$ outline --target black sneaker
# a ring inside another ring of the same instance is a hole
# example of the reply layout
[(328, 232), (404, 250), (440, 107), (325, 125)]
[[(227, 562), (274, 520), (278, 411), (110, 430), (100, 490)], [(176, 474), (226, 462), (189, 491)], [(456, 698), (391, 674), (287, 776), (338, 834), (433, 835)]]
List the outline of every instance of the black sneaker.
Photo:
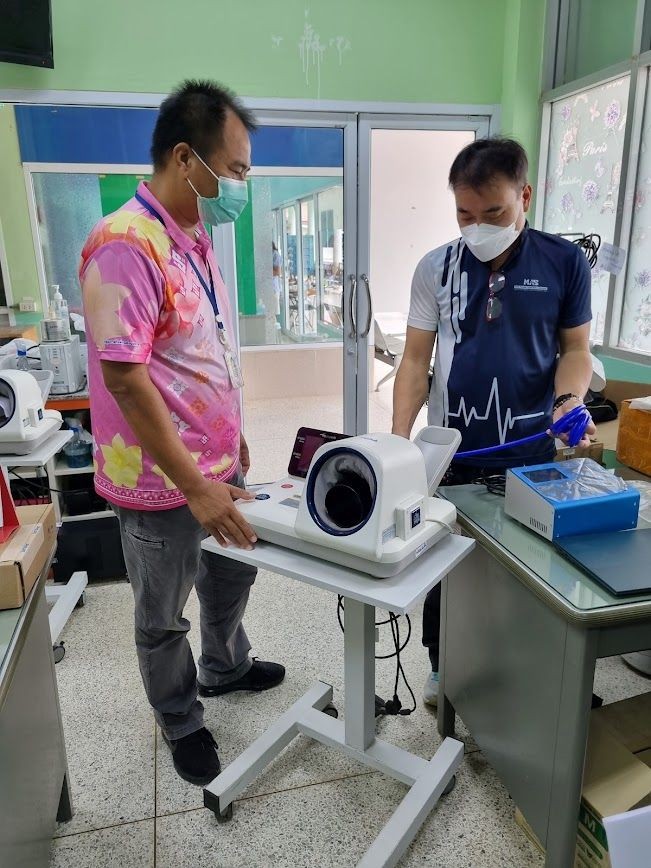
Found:
[(175, 769), (181, 778), (191, 783), (199, 785), (206, 785), (219, 775), (221, 767), (217, 751), (217, 745), (211, 733), (205, 727), (182, 738), (176, 739), (168, 739), (163, 732), (163, 737), (171, 751)]
[(285, 676), (285, 667), (276, 663), (261, 661), (254, 657), (251, 667), (246, 674), (237, 680), (223, 685), (215, 686), (198, 685), (198, 694), (203, 697), (212, 697), (236, 691), (247, 691), (258, 692), (267, 690), (275, 687), (283, 681)]

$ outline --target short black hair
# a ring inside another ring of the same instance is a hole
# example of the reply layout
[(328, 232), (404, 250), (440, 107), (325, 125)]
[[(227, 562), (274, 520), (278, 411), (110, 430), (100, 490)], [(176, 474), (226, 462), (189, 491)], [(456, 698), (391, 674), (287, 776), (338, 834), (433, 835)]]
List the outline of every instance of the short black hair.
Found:
[(527, 182), (528, 160), (525, 149), (516, 141), (510, 138), (492, 137), (477, 140), (466, 146), (455, 158), (449, 173), (449, 183), (451, 187), (466, 186), (477, 190), (501, 175), (516, 184), (524, 186)]
[(205, 160), (221, 142), (225, 122), (229, 111), (234, 112), (250, 133), (257, 128), (253, 114), (243, 106), (234, 93), (228, 87), (206, 80), (185, 80), (161, 104), (153, 134), (150, 153), (155, 170), (163, 168), (171, 151), (179, 142), (186, 142), (199, 153)]

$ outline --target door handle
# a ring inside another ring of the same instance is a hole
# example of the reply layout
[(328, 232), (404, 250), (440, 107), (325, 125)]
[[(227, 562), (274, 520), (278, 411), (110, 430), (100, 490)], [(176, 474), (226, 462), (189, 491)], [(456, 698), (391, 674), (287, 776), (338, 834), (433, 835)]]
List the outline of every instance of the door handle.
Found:
[(370, 331), (373, 316), (372, 311), (372, 302), (369, 278), (366, 274), (362, 274), (361, 279), (364, 283), (366, 287), (368, 310), (366, 326), (363, 332), (360, 336), (363, 339), (367, 337)]
[(357, 331), (355, 319), (355, 306), (357, 283), (356, 276), (353, 274), (349, 274), (349, 279), (351, 286), (351, 290), (349, 304), (350, 326), (349, 337), (353, 339), (357, 337)]

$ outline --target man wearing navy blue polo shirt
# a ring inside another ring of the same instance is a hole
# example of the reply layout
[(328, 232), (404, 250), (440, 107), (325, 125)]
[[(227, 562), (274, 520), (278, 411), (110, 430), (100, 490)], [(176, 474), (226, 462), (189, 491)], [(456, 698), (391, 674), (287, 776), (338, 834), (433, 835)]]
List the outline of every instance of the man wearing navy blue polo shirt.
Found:
[[(429, 398), (428, 424), (457, 428), (462, 433), (462, 451), (507, 443), (539, 432), (581, 403), (590, 383), (592, 369), (589, 347), (591, 313), (590, 268), (582, 251), (568, 241), (530, 228), (525, 216), (531, 204), (532, 188), (527, 179), (528, 163), (524, 149), (514, 140), (494, 138), (476, 141), (461, 151), (450, 169), (449, 181), (455, 197), (461, 237), (428, 253), (417, 266), (413, 280), (405, 350), (394, 388), (393, 432), (407, 438), (427, 396), (428, 372), (435, 340), (437, 344), (434, 375)], [(521, 447), (453, 462), (443, 484), (462, 484), (503, 472), (510, 467), (552, 461), (556, 449), (551, 437)], [(428, 647), (432, 669), (424, 690), (425, 702), (437, 704), (440, 613), (440, 585), (427, 596), (423, 619), (423, 644)], [(590, 425), (581, 444), (586, 446), (595, 426)]]

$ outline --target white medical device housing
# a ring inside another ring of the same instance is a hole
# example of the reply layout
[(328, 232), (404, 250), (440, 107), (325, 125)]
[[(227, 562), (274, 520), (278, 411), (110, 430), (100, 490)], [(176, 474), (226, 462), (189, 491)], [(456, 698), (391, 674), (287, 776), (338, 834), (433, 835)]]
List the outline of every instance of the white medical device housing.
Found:
[(62, 426), (62, 416), (57, 411), (45, 410), (42, 391), (37, 380), (30, 372), (14, 370), (0, 370), (0, 454), (25, 455), (37, 448)]
[[(437, 487), (460, 443), (460, 434), (452, 429), (424, 428), (413, 443), (396, 435), (381, 433), (338, 439), (332, 434), (317, 450), (311, 460), (305, 481), (292, 476), (259, 490), (254, 501), (239, 504), (244, 515), (261, 539), (315, 556), (378, 577), (388, 577), (396, 574), (449, 533), (449, 525), (456, 520), (456, 509), (449, 502), (430, 495)], [(301, 432), (304, 444), (310, 440), (301, 428), (292, 457), (293, 466), (300, 467)]]
[(51, 389), (52, 394), (70, 394), (78, 391), (82, 388), (84, 380), (84, 372), (81, 359), (79, 335), (73, 335), (70, 339), (59, 341), (42, 341), (40, 348), (42, 369), (51, 371), (53, 375), (53, 383)]

